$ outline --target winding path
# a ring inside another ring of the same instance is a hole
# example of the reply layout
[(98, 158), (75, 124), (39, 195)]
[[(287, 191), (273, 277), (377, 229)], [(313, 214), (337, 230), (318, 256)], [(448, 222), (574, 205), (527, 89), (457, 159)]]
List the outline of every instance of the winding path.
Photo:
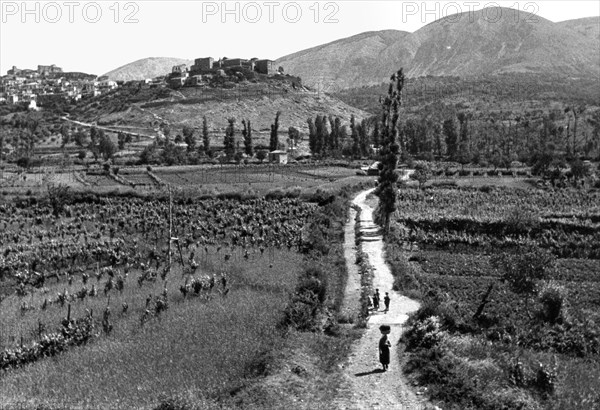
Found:
[[(410, 313), (418, 309), (419, 303), (392, 290), (393, 284), (393, 277), (384, 257), (384, 243), (378, 227), (373, 220), (373, 209), (367, 197), (374, 189), (359, 193), (353, 201), (361, 210), (359, 228), (362, 234), (360, 246), (367, 255), (374, 270), (373, 288), (378, 288), (382, 297), (388, 292), (391, 299), (389, 312), (383, 313), (383, 302), (379, 311), (372, 313), (368, 320), (368, 326), (364, 335), (356, 342), (344, 371), (344, 381), (338, 395), (335, 399), (333, 409), (375, 409), (414, 410), (435, 408), (422, 397), (415, 394), (407, 384), (399, 367), (399, 359), (396, 345), (402, 331), (402, 327)], [(388, 372), (382, 372), (378, 357), (378, 342), (381, 336), (379, 329), (380, 324), (386, 324), (391, 326), (390, 340), (392, 344), (390, 365)], [(354, 237), (355, 217), (356, 211), (350, 210), (350, 219), (346, 227), (345, 244), (347, 264), (349, 268), (355, 264)], [(358, 270), (350, 268), (345, 303), (356, 303), (357, 291), (360, 295), (360, 279), (357, 280)]]
[(90, 128), (94, 127), (98, 129), (98, 130), (102, 130), (108, 132), (117, 133), (121, 132), (125, 135), (130, 135), (133, 137), (147, 138), (151, 139), (155, 139), (156, 137), (152, 135), (136, 133), (137, 132), (132, 132), (121, 129), (115, 129), (103, 126), (99, 126), (95, 124), (87, 123), (71, 119), (66, 116), (61, 117), (62, 121), (67, 121), (83, 127)]

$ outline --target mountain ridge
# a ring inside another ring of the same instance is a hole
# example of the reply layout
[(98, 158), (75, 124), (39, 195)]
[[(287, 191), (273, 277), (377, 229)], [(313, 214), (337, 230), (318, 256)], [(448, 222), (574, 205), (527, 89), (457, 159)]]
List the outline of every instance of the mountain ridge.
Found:
[(408, 77), (432, 76), (467, 76), (516, 72), (531, 73), (558, 73), (568, 76), (598, 76), (599, 70), (596, 62), (600, 60), (598, 43), (600, 39), (595, 30), (600, 23), (600, 17), (592, 17), (555, 23), (549, 20), (513, 9), (501, 7), (479, 10), (472, 13), (461, 13), (440, 19), (426, 25), (412, 33), (398, 34), (395, 42), (380, 48), (372, 47), (369, 55), (362, 54), (361, 58), (372, 59), (371, 63), (349, 58), (357, 47), (370, 41), (375, 43), (381, 32), (367, 32), (281, 57), (276, 62), (289, 73), (300, 76), (306, 85), (314, 86), (326, 78), (342, 89), (376, 84), (386, 81), (392, 71), (403, 66)]
[[(379, 84), (388, 80), (391, 72), (403, 66), (408, 77), (432, 76), (475, 76), (485, 74), (517, 73), (558, 74), (570, 77), (600, 77), (600, 16), (589, 17), (556, 22), (525, 12), (505, 7), (478, 10), (471, 14), (461, 13), (440, 19), (426, 25), (412, 33), (393, 29), (364, 32), (318, 45), (278, 58), (275, 65), (283, 67), (286, 73), (300, 76), (304, 84), (325, 92), (335, 92), (342, 89)], [(138, 80), (168, 74), (174, 64), (192, 64), (192, 60), (163, 57), (150, 57), (127, 64), (105, 74), (116, 80)], [(498, 15), (503, 16), (496, 21)]]
[(193, 60), (171, 57), (147, 57), (121, 66), (102, 75), (107, 76), (112, 80), (119, 81), (142, 80), (148, 78), (152, 78), (166, 74), (170, 72), (173, 66), (181, 64), (192, 64)]

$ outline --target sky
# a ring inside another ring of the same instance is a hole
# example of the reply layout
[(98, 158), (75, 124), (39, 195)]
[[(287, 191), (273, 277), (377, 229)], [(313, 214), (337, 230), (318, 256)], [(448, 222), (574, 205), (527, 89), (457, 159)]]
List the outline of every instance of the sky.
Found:
[[(112, 0), (16, 1), (0, 0), (0, 74), (5, 74), (13, 65), (22, 68), (37, 68), (37, 64), (61, 66), (65, 71), (78, 71), (100, 75), (125, 64), (147, 57), (174, 57), (190, 59), (207, 56), (274, 59), (305, 49), (363, 32), (390, 29), (412, 32), (438, 19), (461, 12), (468, 12), (498, 5), (520, 10), (533, 21), (538, 16), (555, 22), (600, 15), (600, 1), (547, 0), (543, 1), (372, 1), (270, 1), (120, 1)], [(489, 19), (498, 18), (490, 13)], [(509, 18), (520, 18), (515, 14)]]

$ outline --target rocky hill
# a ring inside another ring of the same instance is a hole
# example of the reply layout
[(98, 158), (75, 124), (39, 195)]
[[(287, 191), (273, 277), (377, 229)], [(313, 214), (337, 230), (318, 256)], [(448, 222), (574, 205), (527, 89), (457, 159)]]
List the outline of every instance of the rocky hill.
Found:
[(149, 131), (144, 134), (155, 133), (161, 123), (169, 124), (174, 134), (179, 133), (184, 126), (201, 129), (203, 116), (207, 117), (211, 133), (221, 133), (226, 129), (228, 118), (235, 117), (237, 126), (241, 128), (241, 121), (245, 119), (251, 121), (253, 131), (257, 134), (268, 134), (277, 111), (281, 111), (280, 124), (280, 135), (287, 135), (288, 128), (292, 126), (297, 128), (302, 132), (307, 133), (307, 118), (322, 114), (340, 117), (343, 123), (348, 124), (353, 114), (359, 119), (370, 117), (369, 113), (345, 104), (337, 98), (302, 87), (293, 87), (287, 83), (272, 82), (268, 84), (241, 84), (235, 89), (204, 88), (186, 87), (174, 91), (168, 88), (148, 89), (138, 89), (134, 87), (122, 87), (110, 93), (82, 102), (72, 113), (72, 118), (83, 122), (116, 127), (126, 126)]
[(138, 60), (120, 67), (104, 74), (114, 81), (123, 80), (121, 81), (140, 80), (161, 76), (171, 72), (173, 66), (181, 64), (193, 64), (193, 61), (179, 58), (159, 57), (151, 57)]
[(598, 33), (599, 17), (555, 23), (541, 17), (508, 8), (490, 8), (475, 12), (471, 15), (464, 13), (446, 17), (429, 24), (413, 33), (391, 30), (364, 33), (286, 56), (277, 60), (277, 65), (283, 66), (286, 72), (302, 77), (304, 84), (311, 86), (349, 88), (384, 83), (397, 68), (404, 67), (408, 77), (428, 76), (459, 76), (463, 77), (490, 74), (512, 73), (559, 74), (567, 76), (600, 76), (600, 51)]

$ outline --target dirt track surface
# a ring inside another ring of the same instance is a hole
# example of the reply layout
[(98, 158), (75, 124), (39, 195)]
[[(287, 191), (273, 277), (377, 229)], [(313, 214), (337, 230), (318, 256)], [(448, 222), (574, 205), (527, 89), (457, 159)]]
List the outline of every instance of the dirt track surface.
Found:
[[(332, 407), (336, 409), (378, 409), (401, 410), (436, 409), (423, 398), (417, 395), (406, 382), (399, 367), (398, 350), (396, 346), (409, 313), (418, 309), (419, 303), (392, 290), (393, 284), (393, 277), (384, 259), (383, 240), (379, 233), (379, 227), (373, 223), (373, 209), (366, 197), (374, 190), (362, 191), (352, 202), (361, 208), (359, 227), (362, 233), (360, 246), (367, 255), (374, 270), (373, 287), (379, 289), (382, 298), (380, 310), (371, 313), (368, 322), (368, 327), (364, 335), (353, 347), (349, 360), (344, 370), (344, 383)], [(388, 371), (384, 372), (378, 358), (378, 342), (381, 336), (379, 329), (380, 324), (386, 324), (391, 326), (390, 340), (392, 344), (390, 363)], [(347, 265), (355, 264), (356, 253), (347, 251), (355, 246), (353, 233), (355, 222), (355, 211), (351, 211), (346, 231), (345, 245)], [(346, 292), (346, 303), (356, 303), (357, 286), (360, 294), (360, 284), (357, 269), (350, 269)], [(387, 291), (391, 297), (390, 309), (386, 314), (384, 310), (383, 297)]]

